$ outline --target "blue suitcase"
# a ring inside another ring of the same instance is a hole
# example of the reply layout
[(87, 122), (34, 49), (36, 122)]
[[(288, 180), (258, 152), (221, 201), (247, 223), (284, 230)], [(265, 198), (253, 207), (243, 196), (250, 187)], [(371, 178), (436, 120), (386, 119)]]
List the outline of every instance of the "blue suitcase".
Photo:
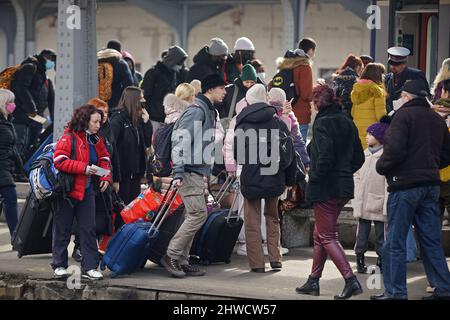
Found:
[(155, 244), (159, 235), (159, 230), (165, 219), (169, 214), (169, 210), (176, 198), (177, 192), (173, 192), (171, 197), (165, 199), (172, 189), (172, 185), (167, 192), (163, 203), (153, 223), (140, 220), (134, 223), (124, 225), (111, 240), (108, 245), (100, 266), (103, 271), (108, 267), (111, 271), (111, 277), (114, 278), (121, 275), (130, 274), (139, 270), (145, 265), (149, 252)]
[(53, 134), (50, 134), (40, 145), (39, 147), (27, 161), (24, 166), (25, 171), (27, 174), (28, 175), (31, 169), (33, 163), (43, 152), (44, 148), (48, 145), (53, 143)]

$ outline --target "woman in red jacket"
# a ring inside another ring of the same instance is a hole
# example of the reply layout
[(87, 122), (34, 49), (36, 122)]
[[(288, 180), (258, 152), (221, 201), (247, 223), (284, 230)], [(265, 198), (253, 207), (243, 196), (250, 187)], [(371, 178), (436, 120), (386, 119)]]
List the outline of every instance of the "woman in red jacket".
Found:
[[(95, 220), (95, 205), (93, 177), (98, 173), (94, 165), (110, 171), (110, 159), (103, 140), (97, 134), (99, 130), (104, 116), (102, 111), (91, 105), (83, 105), (75, 111), (67, 129), (56, 145), (54, 156), (55, 167), (60, 171), (73, 175), (74, 181), (72, 190), (68, 194), (68, 199), (61, 196), (57, 198), (57, 208), (54, 216), (53, 227), (53, 260), (52, 265), (55, 277), (61, 278), (67, 277), (68, 257), (67, 247), (70, 241), (72, 224), (75, 216), (79, 226), (81, 249), (83, 256), (81, 264), (83, 277), (93, 280), (98, 280), (104, 278), (98, 270), (99, 258), (97, 243)], [(100, 191), (104, 192), (112, 181), (109, 173), (107, 176), (100, 177)], [(71, 156), (73, 137), (76, 144), (75, 149), (75, 154)]]

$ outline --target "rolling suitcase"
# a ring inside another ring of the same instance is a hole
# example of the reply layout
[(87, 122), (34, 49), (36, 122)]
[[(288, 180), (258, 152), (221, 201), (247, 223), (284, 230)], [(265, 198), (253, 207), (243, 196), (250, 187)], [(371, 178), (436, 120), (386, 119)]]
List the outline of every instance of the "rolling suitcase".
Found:
[(27, 197), (19, 219), (19, 221), (13, 236), (13, 249), (16, 251), (19, 258), (29, 255), (47, 254), (52, 252), (52, 232), (53, 212), (52, 203), (48, 200), (38, 201), (32, 192), (30, 192)]
[[(111, 277), (114, 278), (121, 275), (130, 274), (138, 270), (144, 266), (147, 260), (148, 254), (159, 237), (159, 231), (166, 217), (168, 216), (170, 208), (175, 201), (177, 192), (170, 192), (171, 188), (167, 193), (162, 205), (153, 223), (147, 222), (140, 220), (134, 223), (124, 225), (114, 236), (111, 240), (108, 245), (100, 266), (103, 271), (107, 266), (111, 271)], [(170, 193), (171, 196), (166, 196)]]
[(230, 263), (231, 256), (243, 224), (243, 220), (240, 218), (237, 210), (233, 210), (237, 197), (236, 196), (230, 209), (218, 209), (210, 214), (207, 220), (195, 237), (191, 250), (191, 255), (198, 256), (198, 262), (204, 265), (221, 262)]
[(44, 148), (48, 145), (53, 143), (53, 134), (51, 133), (46, 139), (41, 142), (33, 154), (28, 157), (27, 160), (24, 165), (24, 170), (28, 175), (32, 167), (33, 163), (43, 152)]

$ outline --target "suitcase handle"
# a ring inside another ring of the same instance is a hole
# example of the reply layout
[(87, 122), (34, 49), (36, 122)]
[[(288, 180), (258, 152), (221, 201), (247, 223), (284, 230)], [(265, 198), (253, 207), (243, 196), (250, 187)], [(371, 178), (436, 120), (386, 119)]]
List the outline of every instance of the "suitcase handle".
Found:
[[(229, 221), (231, 218), (232, 213), (238, 197), (239, 196), (239, 192), (236, 192), (231, 206), (227, 217), (226, 220), (228, 224), (229, 222)], [(238, 221), (240, 217), (239, 214), (238, 214), (236, 218), (236, 221)], [(234, 179), (235, 181), (237, 180), (235, 179)], [(238, 210), (239, 212), (239, 209)]]
[(149, 238), (153, 235), (158, 232), (158, 231), (165, 219), (168, 215), (170, 209), (175, 201), (178, 194), (178, 190), (174, 185), (174, 181), (176, 180), (173, 180), (170, 185), (164, 196), (163, 202), (161, 206), (158, 211), (158, 213), (153, 222), (148, 232)]
[(228, 191), (229, 191), (230, 187), (233, 185), (237, 178), (236, 177), (232, 177), (228, 176), (227, 177), (224, 183), (219, 190), (219, 191), (215, 197), (213, 193), (211, 190), (210, 182), (208, 180), (208, 188), (209, 192), (213, 198), (215, 202), (216, 203), (220, 203), (220, 202)]

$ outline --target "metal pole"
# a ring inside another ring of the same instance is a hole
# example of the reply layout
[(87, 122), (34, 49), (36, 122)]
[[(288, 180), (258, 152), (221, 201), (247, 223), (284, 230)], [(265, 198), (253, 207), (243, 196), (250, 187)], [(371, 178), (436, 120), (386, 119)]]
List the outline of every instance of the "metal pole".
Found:
[[(370, 54), (374, 60), (375, 62), (376, 60), (376, 41), (377, 29), (375, 28), (374, 27), (371, 31), (370, 51)], [(371, 0), (371, 4), (372, 6), (376, 6), (377, 4), (377, 0)]]
[(186, 51), (187, 51), (188, 33), (188, 6), (187, 4), (183, 4), (182, 9), (183, 14), (182, 17), (182, 21), (181, 40), (181, 47)]
[(396, 34), (395, 35), (396, 27), (396, 23), (395, 21), (397, 4), (397, 0), (390, 0), (389, 5), (389, 38), (388, 43), (390, 48), (391, 47), (395, 46), (395, 42)]
[(305, 19), (306, 8), (307, 6), (306, 4), (307, 0), (301, 0), (297, 3), (298, 9), (298, 40), (302, 39), (304, 37)]

